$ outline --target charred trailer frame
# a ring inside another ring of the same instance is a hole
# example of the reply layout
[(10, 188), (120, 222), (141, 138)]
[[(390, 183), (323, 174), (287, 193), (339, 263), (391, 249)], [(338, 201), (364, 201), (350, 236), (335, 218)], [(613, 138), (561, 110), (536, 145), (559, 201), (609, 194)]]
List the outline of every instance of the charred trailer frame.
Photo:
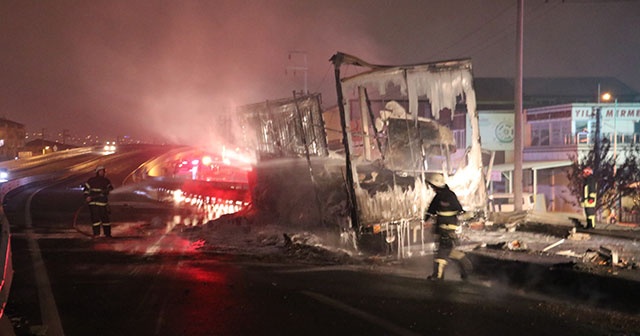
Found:
[(240, 106), (237, 110), (243, 130), (244, 145), (256, 152), (256, 163), (250, 175), (250, 186), (256, 218), (265, 222), (276, 220), (281, 224), (309, 228), (317, 226), (328, 226), (322, 204), (321, 193), (313, 168), (322, 168), (321, 164), (329, 155), (325, 128), (321, 105), (321, 95), (317, 93), (299, 96), (295, 91), (292, 98), (266, 101), (262, 103)]
[[(471, 213), (486, 213), (487, 197), (482, 161), (479, 126), (470, 60), (466, 59), (397, 66), (371, 64), (356, 57), (338, 52), (331, 59), (335, 68), (337, 96), (342, 128), (346, 170), (347, 192), (350, 202), (352, 227), (357, 235), (385, 232), (388, 243), (397, 242), (399, 256), (404, 255), (412, 233), (416, 242), (417, 233), (421, 233), (421, 244), (424, 249), (424, 234), (423, 215), (433, 195), (433, 191), (427, 187), (426, 180), (429, 174), (442, 174), (450, 188), (457, 194), (465, 209)], [(466, 105), (467, 121), (471, 127), (471, 146), (458, 159), (458, 165), (451, 162), (451, 154), (457, 150), (451, 129), (445, 126), (452, 124), (445, 117), (453, 118), (456, 106)], [(391, 182), (386, 181), (388, 188), (378, 188), (374, 191), (366, 187), (367, 180), (371, 180), (371, 174), (361, 174), (375, 158), (368, 151), (373, 142), (377, 143), (379, 157), (374, 160), (387, 171), (391, 171)], [(355, 96), (359, 103), (362, 128), (357, 133), (352, 131), (351, 110), (347, 95)], [(342, 79), (340, 68), (343, 64), (367, 68), (364, 72)], [(371, 105), (370, 93), (377, 94), (385, 103), (376, 117)], [(352, 155), (354, 148), (354, 139), (358, 136), (363, 137), (361, 155)]]
[(328, 152), (320, 99), (320, 94), (310, 94), (304, 96), (274, 100), (248, 105), (240, 106), (237, 110), (245, 127), (245, 143), (256, 151), (258, 161), (280, 158), (304, 157), (305, 155), (316, 156), (327, 156)]

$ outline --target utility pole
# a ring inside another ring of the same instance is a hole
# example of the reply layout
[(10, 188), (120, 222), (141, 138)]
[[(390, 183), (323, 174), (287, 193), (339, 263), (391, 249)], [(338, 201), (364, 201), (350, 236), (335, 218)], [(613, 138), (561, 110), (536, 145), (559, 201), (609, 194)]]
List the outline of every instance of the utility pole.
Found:
[(600, 165), (600, 142), (601, 126), (601, 108), (599, 105), (595, 108), (595, 112), (596, 122), (594, 136), (594, 161), (592, 170), (595, 172), (599, 171)]
[(288, 57), (289, 61), (292, 61), (292, 58), (294, 58), (294, 55), (301, 55), (301, 56), (303, 60), (303, 64), (301, 65), (296, 65), (296, 64), (289, 66), (286, 67), (286, 70), (293, 70), (295, 76), (296, 71), (303, 71), (304, 77), (304, 88), (302, 94), (307, 96), (308, 92), (307, 79), (308, 66), (307, 61), (307, 53), (304, 51), (290, 51)]
[(523, 175), (523, 124), (523, 108), (522, 104), (523, 94), (523, 26), (524, 0), (517, 0), (517, 19), (516, 42), (516, 74), (514, 98), (514, 110), (515, 116), (514, 121), (515, 125), (514, 144), (514, 170), (512, 182), (514, 197), (514, 211), (522, 211)]
[(344, 103), (344, 98), (342, 93), (341, 74), (340, 69), (344, 59), (344, 54), (340, 53), (336, 53), (330, 60), (334, 65), (334, 71), (337, 93), (338, 105), (340, 116), (342, 135), (342, 142), (345, 150), (346, 182), (347, 195), (349, 199), (349, 205), (351, 224), (352, 228), (356, 230), (359, 228), (358, 207), (356, 195), (355, 195), (353, 170), (351, 162), (350, 147), (347, 131), (347, 126)]

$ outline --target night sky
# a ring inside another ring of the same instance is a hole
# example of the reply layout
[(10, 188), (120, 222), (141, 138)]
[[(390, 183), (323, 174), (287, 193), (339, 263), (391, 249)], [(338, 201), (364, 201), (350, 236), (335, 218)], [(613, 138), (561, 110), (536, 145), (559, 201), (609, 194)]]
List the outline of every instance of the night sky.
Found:
[[(74, 135), (98, 134), (104, 137), (129, 136), (197, 145), (219, 143), (230, 131), (216, 128), (214, 115), (235, 110), (235, 106), (288, 97), (304, 87), (303, 71), (292, 71), (292, 67), (303, 67), (306, 54), (308, 73), (308, 91), (322, 93), (324, 108), (336, 105), (333, 66), (328, 59), (339, 50), (373, 63), (396, 65), (471, 57), (476, 77), (513, 77), (515, 73), (515, 42), (516, 0), (316, 0), (312, 1), (286, 0), (175, 1), (121, 0), (60, 1), (0, 0), (0, 116), (26, 125), (28, 132), (44, 130), (50, 137), (66, 128)], [(640, 92), (640, 1), (525, 0), (524, 77), (599, 76), (616, 77)], [(345, 74), (354, 74), (358, 69), (342, 69)]]

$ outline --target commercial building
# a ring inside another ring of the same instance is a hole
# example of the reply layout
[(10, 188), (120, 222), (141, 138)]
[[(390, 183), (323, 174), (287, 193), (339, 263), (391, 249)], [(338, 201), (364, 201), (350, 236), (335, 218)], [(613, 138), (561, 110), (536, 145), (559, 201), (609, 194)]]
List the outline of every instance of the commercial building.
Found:
[[(623, 162), (627, 147), (640, 141), (640, 94), (615, 78), (589, 77), (574, 77), (570, 78), (525, 78), (523, 99), (524, 115), (523, 191), (535, 195), (538, 209), (563, 212), (582, 212), (577, 198), (569, 191), (567, 174), (573, 158), (584, 155), (592, 149), (595, 129), (595, 113), (599, 108), (601, 116), (601, 136), (609, 138), (613, 144), (615, 139), (618, 162)], [(514, 167), (514, 83), (512, 78), (474, 78), (484, 165), (487, 169), (489, 193), (511, 193), (513, 184), (512, 178)], [(454, 160), (460, 160), (471, 143), (471, 129), (467, 122), (465, 102), (462, 96), (451, 118), (445, 126), (450, 127), (458, 150), (452, 154)], [(324, 117), (330, 149), (340, 149), (341, 136), (337, 108), (325, 110)], [(358, 100), (348, 101), (352, 106), (351, 131), (364, 134), (357, 112), (359, 104)], [(428, 101), (418, 101), (418, 111), (427, 116), (431, 113)], [(373, 113), (382, 110), (387, 101), (372, 101), (368, 102)], [(597, 101), (602, 92), (612, 92), (616, 97), (608, 102)], [(405, 106), (408, 102), (397, 101)], [(445, 109), (441, 113), (452, 113)]]
[[(629, 146), (640, 143), (640, 103), (574, 103), (543, 107), (525, 109), (523, 168), (524, 174), (524, 191), (538, 195), (542, 194), (546, 202), (545, 209), (552, 211), (578, 211), (580, 207), (574, 195), (570, 194), (568, 187), (567, 168), (574, 158), (584, 157), (593, 147), (594, 134), (596, 130), (596, 111), (600, 111), (601, 119), (600, 136), (608, 139), (612, 145), (610, 154), (615, 155), (618, 163), (624, 162)], [(481, 113), (481, 124), (483, 124), (483, 148), (494, 150), (505, 150), (507, 161), (503, 163), (494, 165), (492, 169), (490, 189), (501, 192), (510, 192), (511, 186), (510, 179), (513, 168), (512, 154), (513, 146), (509, 141), (510, 132), (504, 129), (511, 129), (513, 113)]]
[(15, 158), (20, 148), (24, 146), (26, 131), (24, 125), (4, 118), (0, 118), (0, 161), (9, 160)]
[[(523, 131), (524, 148), (523, 159), (523, 191), (534, 194), (539, 207), (549, 211), (578, 212), (582, 210), (577, 199), (569, 190), (568, 171), (573, 159), (583, 157), (593, 148), (593, 141), (596, 130), (596, 112), (600, 111), (600, 136), (610, 139), (612, 156), (615, 151), (618, 164), (623, 162), (629, 146), (640, 142), (640, 94), (613, 78), (561, 78), (557, 79), (525, 79)], [(506, 98), (508, 94), (514, 95), (508, 79), (479, 79), (477, 85), (482, 143), (483, 149), (491, 153), (491, 166), (489, 192), (510, 192), (513, 184), (511, 178), (514, 169), (513, 150), (514, 121), (512, 97)], [(615, 92), (617, 97), (608, 102), (598, 101), (601, 92)], [(462, 139), (468, 130), (459, 130), (457, 138)]]

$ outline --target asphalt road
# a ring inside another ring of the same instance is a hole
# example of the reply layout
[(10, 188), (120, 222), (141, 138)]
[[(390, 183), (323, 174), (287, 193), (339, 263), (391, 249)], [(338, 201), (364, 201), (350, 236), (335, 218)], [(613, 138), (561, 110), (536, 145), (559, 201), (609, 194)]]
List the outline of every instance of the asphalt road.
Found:
[[(197, 244), (161, 224), (173, 214), (169, 211), (143, 215), (120, 213), (114, 220), (114, 238), (93, 240), (85, 234), (89, 230), (78, 185), (90, 175), (82, 174), (19, 189), (10, 195), (6, 208), (13, 235), (12, 240), (15, 274), (6, 314), (12, 319), (15, 335), (388, 335), (629, 335), (640, 333), (640, 322), (637, 317), (580, 303), (565, 301), (494, 286), (483, 280), (464, 282), (453, 280), (440, 283), (396, 273), (371, 271), (363, 266), (314, 264), (284, 258), (265, 260), (258, 256), (197, 250)], [(121, 180), (138, 165), (157, 153), (141, 153), (107, 162), (107, 173), (114, 181)]]

